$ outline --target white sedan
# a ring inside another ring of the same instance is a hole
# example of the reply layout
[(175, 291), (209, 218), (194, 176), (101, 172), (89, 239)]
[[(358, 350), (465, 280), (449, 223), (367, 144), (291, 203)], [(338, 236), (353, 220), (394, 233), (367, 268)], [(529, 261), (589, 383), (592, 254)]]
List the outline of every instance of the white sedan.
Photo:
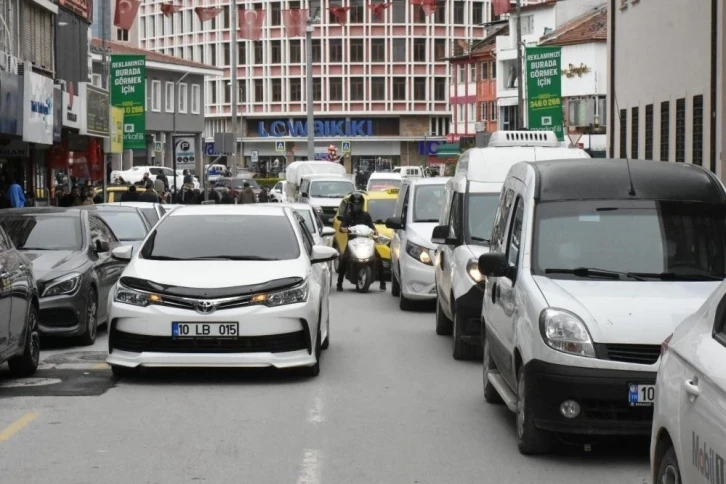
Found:
[(723, 484), (726, 480), (726, 374), (724, 363), (726, 359), (726, 282), (724, 282), (695, 314), (685, 320), (663, 344), (661, 359), (655, 388), (642, 388), (637, 391), (654, 391), (655, 403), (651, 445), (651, 466), (653, 482), (658, 484), (703, 483)]
[(329, 305), (330, 283), (323, 275), (325, 264), (338, 257), (335, 249), (315, 244), (301, 216), (289, 207), (244, 205), (183, 206), (164, 217), (148, 235), (138, 253), (132, 254), (131, 247), (121, 247), (113, 251), (114, 258), (130, 261), (113, 290), (109, 303), (109, 354), (107, 361), (116, 376), (120, 376), (137, 367), (301, 367), (304, 373), (315, 377), (319, 372), (320, 351), (329, 345)]

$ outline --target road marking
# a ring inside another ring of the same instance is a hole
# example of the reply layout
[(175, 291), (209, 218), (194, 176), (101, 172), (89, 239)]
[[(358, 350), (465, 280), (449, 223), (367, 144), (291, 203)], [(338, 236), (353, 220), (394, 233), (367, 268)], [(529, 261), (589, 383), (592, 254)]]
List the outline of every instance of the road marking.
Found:
[(39, 415), (33, 412), (29, 412), (22, 417), (17, 420), (0, 432), (0, 442), (6, 441), (35, 419)]
[(300, 467), (300, 472), (297, 480), (297, 484), (320, 484), (320, 465), (321, 457), (319, 449), (306, 449), (304, 452)]
[(309, 423), (315, 424), (319, 424), (325, 422), (325, 417), (323, 413), (324, 407), (323, 400), (321, 395), (316, 395), (314, 399), (312, 407), (308, 408), (308, 415), (307, 419)]

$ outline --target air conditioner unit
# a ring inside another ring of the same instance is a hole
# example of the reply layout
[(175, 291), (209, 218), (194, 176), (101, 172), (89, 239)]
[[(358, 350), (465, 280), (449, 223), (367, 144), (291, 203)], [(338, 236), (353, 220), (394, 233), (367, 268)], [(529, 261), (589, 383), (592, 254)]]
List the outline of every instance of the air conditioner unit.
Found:
[(486, 123), (482, 122), (476, 122), (475, 125), (475, 132), (482, 132), (486, 130)]

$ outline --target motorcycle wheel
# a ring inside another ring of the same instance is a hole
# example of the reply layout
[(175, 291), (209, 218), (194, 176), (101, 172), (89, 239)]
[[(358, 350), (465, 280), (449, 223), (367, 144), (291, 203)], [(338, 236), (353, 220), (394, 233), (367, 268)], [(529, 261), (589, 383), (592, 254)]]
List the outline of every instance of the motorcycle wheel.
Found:
[(356, 281), (356, 290), (361, 293), (365, 293), (369, 291), (370, 286), (373, 281), (373, 272), (370, 266), (362, 267), (358, 270)]

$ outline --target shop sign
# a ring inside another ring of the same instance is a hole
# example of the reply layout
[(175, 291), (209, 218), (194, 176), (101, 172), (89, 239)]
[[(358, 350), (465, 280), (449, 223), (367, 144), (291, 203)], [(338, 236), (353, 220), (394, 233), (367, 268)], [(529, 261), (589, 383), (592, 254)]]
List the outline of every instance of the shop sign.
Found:
[[(369, 119), (367, 120), (354, 119), (350, 120), (320, 120), (314, 122), (314, 135), (317, 137), (369, 137), (373, 135), (373, 121)], [(260, 137), (307, 137), (308, 128), (306, 121), (295, 121), (277, 120), (272, 122), (260, 121), (258, 125), (258, 132)]]
[(60, 86), (54, 86), (54, 100), (53, 104), (54, 122), (54, 134), (53, 132), (54, 143), (58, 143), (62, 140), (62, 135), (63, 103), (63, 92)]
[(24, 75), (24, 88), (25, 92), (23, 106), (23, 127), (22, 131), (23, 141), (40, 144), (53, 145), (54, 119), (53, 104), (54, 92), (54, 84), (51, 78), (32, 72), (26, 71)]
[(554, 131), (560, 141), (564, 141), (564, 132), (563, 127), (561, 79), (562, 74), (561, 63), (561, 47), (526, 47), (526, 56), (527, 85), (528, 103), (528, 129), (536, 131)]
[(425, 156), (429, 156), (436, 155), (438, 151), (438, 146), (442, 143), (439, 141), (419, 141), (418, 144), (418, 151), (419, 155)]
[(123, 153), (123, 134), (124, 112), (123, 108), (110, 106), (111, 118), (110, 146), (109, 153)]
[(113, 106), (124, 108), (124, 149), (146, 149), (145, 125), (146, 87), (146, 57), (142, 55), (111, 55), (111, 102)]
[(174, 137), (174, 155), (178, 169), (187, 169), (194, 168), (196, 164), (195, 138), (192, 136), (180, 136), (178, 137)]
[(65, 127), (72, 128), (80, 130), (83, 123), (81, 119), (82, 115), (82, 108), (79, 96), (76, 95), (74, 83), (70, 82), (68, 85), (68, 91), (63, 92), (62, 115), (62, 125)]
[(0, 71), (0, 134), (20, 135), (22, 128), (22, 104), (23, 96), (21, 90), (20, 76), (4, 71)]
[(21, 158), (29, 156), (29, 147), (28, 143), (18, 140), (10, 140), (8, 141), (0, 140), (0, 158), (12, 158), (16, 157)]
[(89, 83), (80, 83), (80, 94), (85, 110), (85, 123), (81, 119), (81, 133), (95, 137), (106, 138), (110, 137), (110, 127), (109, 92), (94, 86)]
[(81, 17), (90, 23), (92, 23), (93, 17), (93, 0), (58, 0), (58, 5), (63, 8)]

